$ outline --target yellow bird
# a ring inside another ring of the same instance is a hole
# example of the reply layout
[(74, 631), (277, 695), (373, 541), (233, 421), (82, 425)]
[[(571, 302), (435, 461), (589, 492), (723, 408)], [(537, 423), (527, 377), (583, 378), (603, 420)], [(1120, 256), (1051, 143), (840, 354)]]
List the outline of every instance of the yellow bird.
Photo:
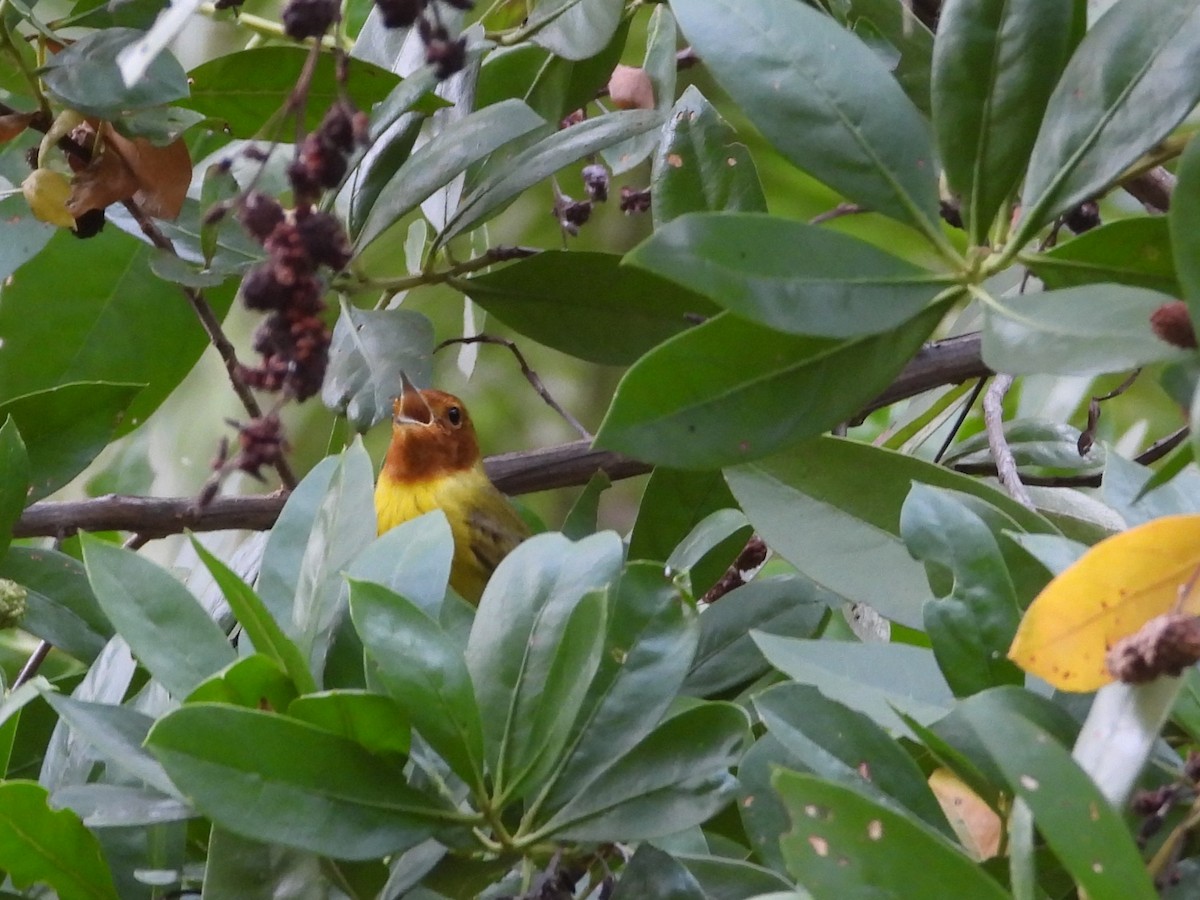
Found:
[(430, 511), (441, 508), (449, 521), (455, 544), (450, 580), (451, 588), (474, 605), (478, 603), (486, 582), (500, 561), (530, 533), (525, 523), (485, 473), (476, 433), (465, 406), (456, 396), (437, 390), (419, 390), (402, 374), (403, 391), (393, 404), (393, 433), (374, 496), (379, 534)]

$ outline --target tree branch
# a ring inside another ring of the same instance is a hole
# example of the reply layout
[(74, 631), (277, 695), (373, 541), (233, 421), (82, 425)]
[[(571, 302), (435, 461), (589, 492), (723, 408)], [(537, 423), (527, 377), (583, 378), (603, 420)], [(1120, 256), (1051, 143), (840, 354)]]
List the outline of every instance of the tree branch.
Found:
[[(81, 501), (40, 501), (26, 508), (13, 529), (13, 537), (65, 537), (78, 531), (118, 530), (136, 532), (150, 539), (180, 533), (187, 529), (198, 532), (235, 529), (266, 530), (273, 525), (287, 497), (283, 492), (264, 496), (217, 497), (200, 509), (195, 497), (156, 498), (112, 495)], [(652, 466), (613, 452), (592, 448), (587, 440), (557, 446), (494, 456), (485, 461), (488, 474), (503, 492), (514, 495), (583, 484), (601, 469), (614, 481), (649, 472)], [(931, 343), (920, 350), (894, 383), (859, 414), (865, 417), (870, 412), (937, 387), (991, 374), (980, 358), (980, 336), (968, 335)]]

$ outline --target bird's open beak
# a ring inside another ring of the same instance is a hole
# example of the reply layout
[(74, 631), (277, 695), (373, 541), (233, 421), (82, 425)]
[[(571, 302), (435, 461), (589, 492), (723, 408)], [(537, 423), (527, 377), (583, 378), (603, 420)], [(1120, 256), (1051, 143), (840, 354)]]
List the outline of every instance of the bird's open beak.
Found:
[[(428, 426), (433, 423), (433, 412), (418, 389), (405, 372), (401, 371), (402, 392), (396, 399), (394, 403), (394, 423), (398, 425), (411, 425)], [(409, 396), (416, 400), (408, 400)]]

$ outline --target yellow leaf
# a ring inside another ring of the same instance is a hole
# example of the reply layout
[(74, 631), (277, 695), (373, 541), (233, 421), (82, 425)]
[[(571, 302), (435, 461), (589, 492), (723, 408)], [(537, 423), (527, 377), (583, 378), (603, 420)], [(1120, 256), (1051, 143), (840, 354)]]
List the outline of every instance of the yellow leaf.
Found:
[(22, 190), (33, 214), (37, 219), (60, 227), (71, 228), (75, 227), (75, 219), (67, 209), (67, 203), (71, 190), (70, 183), (66, 176), (61, 173), (40, 167), (29, 174), (22, 183)]
[(1039, 676), (1058, 689), (1079, 692), (1091, 692), (1114, 680), (1105, 665), (1105, 653), (1116, 641), (1139, 630), (1149, 619), (1173, 611), (1192, 613), (1200, 612), (1200, 591), (1194, 591), (1180, 603), (1181, 592), (1200, 568), (1200, 514), (1160, 518), (1102, 541), (1051, 582), (1032, 603), (1025, 614), (1009, 652), (1009, 658), (1026, 671)]
[(971, 857), (977, 861), (991, 859), (998, 854), (1003, 827), (1001, 819), (991, 807), (950, 770), (939, 767), (930, 774), (928, 783), (952, 828)]

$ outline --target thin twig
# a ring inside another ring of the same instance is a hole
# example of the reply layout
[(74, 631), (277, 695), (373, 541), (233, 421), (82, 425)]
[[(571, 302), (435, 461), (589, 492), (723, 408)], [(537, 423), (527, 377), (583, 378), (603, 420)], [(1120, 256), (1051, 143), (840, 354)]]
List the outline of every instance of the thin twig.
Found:
[(808, 224), (813, 225), (822, 224), (845, 216), (861, 214), (869, 211), (855, 203), (843, 202), (832, 209), (814, 216), (809, 220)]
[(1019, 476), (1014, 458), (1004, 433), (1003, 422), (1003, 401), (1014, 380), (1013, 375), (1001, 374), (996, 377), (984, 396), (983, 405), (985, 425), (988, 441), (1001, 484), (1015, 500), (1030, 509), (1035, 509), (1035, 505)]
[[(1101, 487), (1103, 477), (1100, 472), (1086, 474), (1053, 476), (1043, 476), (1028, 474), (1021, 475), (1021, 482), (1027, 486), (1062, 488)], [(1136, 463), (1147, 466), (1163, 458), (1187, 438), (1190, 430), (1185, 426), (1160, 439), (1133, 459)], [(997, 470), (994, 464), (965, 463), (952, 466), (954, 470), (964, 474), (996, 477)]]
[(555, 401), (536, 372), (531, 368), (515, 343), (508, 339), (486, 334), (460, 337), (445, 340), (434, 348), (434, 353), (452, 344), (460, 343), (464, 344), (485, 343), (503, 346), (510, 350), (517, 360), (523, 374), (541, 398), (566, 421), (586, 440), (591, 440), (592, 435), (572, 414)]
[(940, 463), (963, 424), (966, 418), (987, 382), (987, 377), (978, 379), (966, 401), (949, 433), (943, 442), (934, 458), (934, 463)]
[(14, 680), (12, 686), (14, 690), (30, 680), (37, 672), (52, 648), (50, 642), (41, 640)]

